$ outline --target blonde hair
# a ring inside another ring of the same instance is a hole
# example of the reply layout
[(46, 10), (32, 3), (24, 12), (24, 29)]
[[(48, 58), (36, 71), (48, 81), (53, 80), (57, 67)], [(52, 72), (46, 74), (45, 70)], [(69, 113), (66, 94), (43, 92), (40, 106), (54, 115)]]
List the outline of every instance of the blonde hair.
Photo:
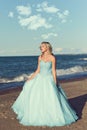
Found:
[(48, 42), (43, 41), (41, 44), (45, 44), (48, 48), (51, 54), (53, 54), (52, 51), (53, 50), (51, 44)]

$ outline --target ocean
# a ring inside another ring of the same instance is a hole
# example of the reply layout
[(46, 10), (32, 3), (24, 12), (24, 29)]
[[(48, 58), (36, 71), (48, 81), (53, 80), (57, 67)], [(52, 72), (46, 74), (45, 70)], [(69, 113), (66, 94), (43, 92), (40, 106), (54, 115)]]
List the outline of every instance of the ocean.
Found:
[[(37, 64), (38, 56), (5, 56), (7, 57), (2, 56), (1, 58), (0, 56), (0, 90), (3, 90), (16, 87), (20, 87), (23, 86), (24, 82), (26, 81), (27, 77), (35, 71), (37, 67)], [(83, 77), (87, 77), (87, 54), (61, 54), (59, 55), (55, 55), (56, 59), (56, 68), (57, 76), (59, 80), (66, 80), (78, 78)]]

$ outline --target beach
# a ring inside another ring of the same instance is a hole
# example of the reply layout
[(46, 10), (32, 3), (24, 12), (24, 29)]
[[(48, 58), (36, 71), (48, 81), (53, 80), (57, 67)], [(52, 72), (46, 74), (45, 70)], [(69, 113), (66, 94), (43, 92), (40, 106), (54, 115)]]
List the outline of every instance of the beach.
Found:
[(62, 87), (66, 93), (67, 96), (71, 105), (76, 111), (79, 117), (79, 120), (74, 123), (70, 124), (72, 125), (63, 126), (59, 127), (60, 126), (51, 127), (45, 126), (47, 127), (37, 126), (23, 126), (21, 123), (20, 125), (17, 119), (16, 120), (16, 115), (11, 109), (11, 107), (14, 102), (20, 93), (22, 89), (22, 87), (11, 89), (4, 91), (0, 91), (0, 130), (40, 130), (44, 129), (48, 130), (52, 129), (50, 130), (87, 130), (87, 78), (83, 78), (79, 79), (66, 81), (61, 81), (60, 83)]

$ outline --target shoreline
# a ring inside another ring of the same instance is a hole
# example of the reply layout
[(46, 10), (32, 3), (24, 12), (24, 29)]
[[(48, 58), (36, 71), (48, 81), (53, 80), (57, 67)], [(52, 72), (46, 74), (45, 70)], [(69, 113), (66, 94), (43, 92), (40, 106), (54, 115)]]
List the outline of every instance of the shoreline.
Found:
[[(0, 95), (3, 95), (15, 92), (20, 91), (22, 90), (22, 86), (17, 86), (19, 87), (7, 88), (9, 89), (0, 90)], [(65, 80), (67, 79), (63, 80), (59, 80), (60, 85), (62, 82), (62, 84), (67, 83), (73, 82), (80, 81), (87, 79), (87, 77), (82, 77), (73, 79), (69, 79)]]

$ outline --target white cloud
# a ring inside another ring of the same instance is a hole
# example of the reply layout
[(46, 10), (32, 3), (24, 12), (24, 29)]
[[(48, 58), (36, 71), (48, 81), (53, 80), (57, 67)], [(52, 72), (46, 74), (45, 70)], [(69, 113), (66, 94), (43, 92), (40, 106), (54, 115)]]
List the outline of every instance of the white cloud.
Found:
[(62, 23), (66, 23), (68, 21), (66, 19), (62, 19), (61, 22)]
[(61, 13), (62, 12), (59, 12), (57, 13), (58, 17), (61, 21), (61, 23), (66, 23), (67, 21), (67, 17), (69, 16), (70, 12), (67, 10), (65, 10), (65, 11)]
[(3, 54), (5, 51), (6, 50), (0, 50), (0, 54)]
[(52, 17), (49, 17), (48, 20), (51, 21), (52, 19)]
[(87, 54), (87, 48), (83, 48), (79, 51), (83, 51), (82, 52)]
[(25, 48), (20, 50), (17, 48), (9, 50), (6, 49), (4, 50), (5, 49), (0, 50), (0, 55), (3, 56), (7, 56), (12, 55), (10, 56), (15, 56), (18, 55), (16, 56), (20, 55), (18, 56), (23, 55), (33, 55), (38, 54), (38, 51), (35, 47), (34, 49), (30, 48)]
[(70, 10), (66, 10), (62, 13), (66, 16), (68, 16), (70, 12), (68, 11)]
[(54, 49), (55, 53), (64, 54), (76, 54), (87, 53), (87, 47), (86, 49), (84, 48), (56, 48)]
[(54, 6), (48, 6), (48, 5), (47, 1), (45, 1), (43, 2), (42, 3), (37, 5), (37, 9), (36, 10), (40, 12), (43, 11), (45, 11), (47, 13), (56, 13), (60, 10)]
[(57, 52), (62, 52), (63, 48), (55, 48), (54, 51)]
[(14, 13), (13, 12), (9, 12), (8, 17), (13, 18), (14, 17)]
[(25, 26), (28, 28), (26, 29), (36, 30), (41, 27), (47, 28), (51, 28), (53, 26), (51, 24), (47, 23), (46, 19), (42, 17), (42, 16), (38, 14), (39, 15), (34, 15), (27, 18), (25, 18), (19, 17), (19, 22), (21, 26)]
[(60, 19), (64, 19), (65, 18), (64, 14), (63, 14), (59, 12), (58, 11), (58, 16)]
[[(68, 21), (67, 18), (70, 13), (68, 10), (64, 10), (63, 12), (60, 12), (60, 8), (59, 10), (55, 5), (48, 5), (50, 4), (46, 1), (43, 2), (39, 4), (37, 4), (37, 3), (31, 6), (32, 5), (25, 5), (27, 6), (21, 5), (16, 6), (16, 9), (18, 13), (18, 21), (21, 26), (31, 30), (37, 30), (39, 28), (43, 27), (47, 29), (47, 28), (51, 28), (56, 25), (54, 24), (53, 26), (52, 22), (54, 22), (55, 18), (57, 21), (57, 19), (61, 21), (61, 23), (66, 23)], [(42, 38), (43, 36), (45, 40), (46, 38), (47, 37), (47, 38), (54, 35), (52, 34), (48, 35), (47, 33), (47, 36), (46, 36), (43, 35)], [(43, 17), (42, 18), (44, 11), (47, 14), (47, 15), (46, 15)], [(33, 12), (33, 13), (31, 16), (32, 10), (34, 10)], [(37, 12), (39, 12), (41, 13), (39, 14), (37, 14)], [(50, 12), (49, 17), (48, 16), (48, 12), (49, 14)], [(54, 20), (53, 18), (52, 16), (54, 16)], [(36, 11), (35, 13), (34, 11)], [(24, 17), (25, 16), (27, 17)]]
[(57, 37), (59, 35), (55, 33), (49, 33), (47, 34), (43, 34), (40, 36), (44, 39), (49, 39), (47, 38), (54, 36), (52, 37)]
[(19, 15), (29, 16), (31, 13), (31, 8), (28, 4), (28, 6), (24, 6), (20, 5), (21, 6), (16, 6), (17, 12), (18, 10)]

